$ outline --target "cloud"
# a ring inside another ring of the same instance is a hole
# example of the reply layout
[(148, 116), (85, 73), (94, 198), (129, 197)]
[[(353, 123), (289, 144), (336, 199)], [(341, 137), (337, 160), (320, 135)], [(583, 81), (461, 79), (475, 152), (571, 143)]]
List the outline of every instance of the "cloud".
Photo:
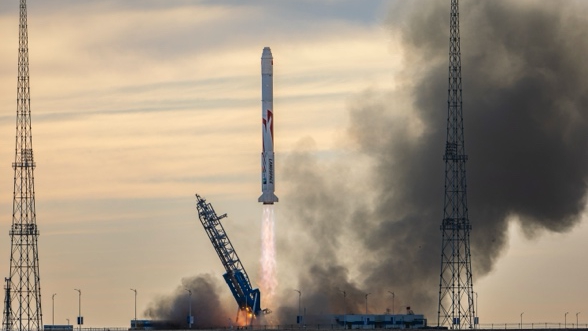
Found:
[[(299, 270), (299, 284), (316, 291), (306, 280), (315, 278), (317, 270), (331, 270), (337, 275), (320, 282), (322, 288), (345, 286), (361, 292), (376, 290), (381, 294), (373, 300), (389, 306), (386, 290), (393, 290), (399, 300), (426, 314), (432, 322), (437, 310), (443, 194), (443, 158), (447, 111), (448, 3), (416, 2), (394, 7), (389, 24), (391, 33), (401, 38), (405, 70), (400, 74), (399, 85), (395, 92), (365, 92), (356, 97), (350, 108), (349, 142), (356, 150), (357, 157), (349, 155), (327, 171), (313, 160), (312, 151), (288, 161), (290, 195), (282, 199), (293, 203), (289, 218), (298, 222), (306, 234), (305, 251), (317, 258)], [(586, 120), (588, 77), (586, 64), (582, 57), (588, 46), (580, 31), (586, 30), (586, 7), (584, 3), (549, 3), (538, 1), (511, 2), (505, 1), (463, 2), (461, 8), (462, 58), (466, 152), (470, 157), (467, 165), (469, 216), (473, 227), (471, 240), (474, 283), (490, 272), (505, 247), (508, 222), (512, 219), (519, 220), (530, 237), (545, 231), (567, 232), (577, 224), (584, 210), (588, 172), (588, 124)], [(347, 174), (363, 156), (371, 165), (364, 181), (356, 181)], [(356, 272), (345, 255), (344, 245), (359, 251), (360, 260), (354, 261)], [(332, 312), (340, 309), (334, 304), (317, 300), (307, 304), (328, 304)], [(331, 230), (318, 232), (317, 227)], [(349, 226), (350, 233), (341, 230)]]
[[(161, 297), (157, 300), (151, 303), (145, 312), (145, 315), (155, 320), (168, 322), (172, 328), (186, 328), (189, 307), (193, 310), (189, 313), (194, 317), (194, 322), (193, 326), (196, 328), (217, 327), (227, 325), (229, 313), (225, 310), (217, 293), (220, 286), (216, 276), (208, 275), (198, 275), (200, 276), (182, 279), (182, 284), (177, 287), (173, 294)], [(189, 296), (187, 290), (192, 291)]]

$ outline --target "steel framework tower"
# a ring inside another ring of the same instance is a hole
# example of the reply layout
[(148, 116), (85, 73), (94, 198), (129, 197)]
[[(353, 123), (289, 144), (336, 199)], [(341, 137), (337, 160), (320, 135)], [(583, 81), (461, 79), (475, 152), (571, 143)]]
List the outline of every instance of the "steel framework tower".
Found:
[(218, 216), (211, 204), (206, 202), (207, 201), (196, 193), (197, 202), (196, 206), (200, 220), (212, 244), (226, 271), (223, 276), (239, 306), (239, 309), (257, 316), (262, 313), (271, 313), (268, 309), (260, 309), (260, 290), (252, 287), (251, 282), (235, 250), (224, 229), (220, 220), (228, 216), (225, 214)]
[(448, 101), (447, 138), (444, 158), (445, 162), (445, 182), (444, 215), (441, 227), (442, 235), (442, 244), (438, 318), (438, 326), (445, 326), (452, 329), (471, 328), (475, 327), (474, 319), (475, 315), (473, 300), (473, 286), (470, 247), (470, 234), (471, 226), (468, 216), (466, 186), (466, 166), (467, 157), (465, 153), (462, 102), (461, 56), (460, 50), (459, 13), (459, 0), (451, 0), (450, 27), (449, 76)]
[(9, 234), (11, 239), (10, 273), (6, 283), (6, 293), (3, 326), (3, 330), (39, 330), (43, 329), (42, 316), (38, 248), (37, 244), (39, 233), (36, 223), (34, 176), (35, 163), (33, 157), (31, 125), (28, 45), (27, 16), (26, 0), (20, 0), (19, 42), (18, 65), (17, 99), (15, 161), (12, 165), (14, 170), (14, 190), (12, 224)]

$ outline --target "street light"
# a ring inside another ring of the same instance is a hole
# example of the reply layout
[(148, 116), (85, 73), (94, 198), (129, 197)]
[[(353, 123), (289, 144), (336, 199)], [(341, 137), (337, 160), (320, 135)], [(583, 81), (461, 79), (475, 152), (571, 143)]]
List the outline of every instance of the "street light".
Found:
[(346, 306), (346, 292), (342, 290), (339, 291), (342, 292), (344, 300), (344, 314), (343, 319), (344, 317), (344, 322), (345, 328), (347, 327), (346, 324), (346, 313), (347, 315)]
[(79, 330), (81, 331), (81, 326), (83, 323), (83, 318), (81, 314), (81, 290), (79, 289), (73, 289), (79, 293), (79, 311), (77, 323), (79, 327)]
[(578, 316), (580, 313), (581, 312), (577, 312), (576, 315), (576, 328), (578, 328), (578, 323), (579, 325), (578, 320)]
[(54, 327), (54, 298), (56, 294), (55, 292), (52, 296), (52, 324)]
[(474, 315), (474, 328), (476, 328), (477, 316), (479, 316), (478, 305), (478, 292), (472, 292), (475, 294), (476, 298), (476, 300), (474, 310), (475, 310)]
[(387, 291), (392, 295), (393, 300), (393, 304), (392, 313), (394, 316), (395, 312), (394, 305), (395, 297), (395, 293), (391, 291)]
[(189, 304), (188, 325), (191, 330), (192, 323), (191, 300), (192, 291), (189, 289), (185, 289), (189, 294)]
[(299, 297), (298, 314), (297, 321), (299, 325), (301, 322), (301, 291), (294, 289), (294, 291), (299, 293)]
[(366, 294), (365, 295), (365, 311), (366, 311), (365, 313), (367, 316), (368, 312), (368, 296), (372, 293), (368, 293)]
[(564, 328), (567, 328), (567, 314), (570, 312), (566, 312), (564, 315)]
[(342, 290), (339, 291), (343, 294), (344, 302), (344, 313), (346, 316), (347, 311), (346, 310), (346, 292)]
[(66, 318), (67, 322), (68, 327), (70, 325), (70, 321), (69, 318)]
[(137, 312), (136, 314), (137, 308), (137, 290), (131, 288), (130, 290), (134, 292), (134, 328), (137, 328)]
[(523, 316), (524, 312), (523, 311), (520, 315), (520, 329), (522, 329), (523, 321)]

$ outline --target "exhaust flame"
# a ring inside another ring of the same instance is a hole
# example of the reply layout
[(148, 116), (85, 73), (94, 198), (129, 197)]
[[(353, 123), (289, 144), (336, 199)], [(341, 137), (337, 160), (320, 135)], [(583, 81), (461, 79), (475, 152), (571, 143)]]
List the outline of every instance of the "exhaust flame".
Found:
[(241, 327), (245, 327), (253, 324), (253, 320), (255, 317), (249, 309), (245, 310), (238, 309), (237, 316), (235, 322), (236, 326)]
[(263, 301), (263, 305), (268, 308), (273, 306), (276, 289), (278, 284), (277, 278), (276, 261), (274, 227), (275, 223), (274, 214), (274, 206), (270, 204), (264, 204), (263, 207), (261, 234), (262, 241), (261, 254), (261, 278), (260, 285)]

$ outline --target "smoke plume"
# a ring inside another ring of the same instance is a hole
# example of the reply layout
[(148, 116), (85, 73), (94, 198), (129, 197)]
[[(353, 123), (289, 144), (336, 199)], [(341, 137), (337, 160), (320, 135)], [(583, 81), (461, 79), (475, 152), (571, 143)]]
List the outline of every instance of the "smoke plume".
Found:
[[(397, 313), (401, 304), (412, 305), (415, 311), (425, 313), (431, 322), (436, 321), (439, 284), (441, 235), (439, 229), (443, 215), (444, 165), (443, 158), (447, 116), (449, 3), (445, 1), (400, 2), (390, 15), (390, 31), (402, 40), (405, 69), (396, 79), (401, 86), (394, 92), (367, 91), (356, 97), (350, 108), (349, 145), (353, 146), (339, 162), (324, 162), (325, 158), (303, 142), (304, 148), (288, 157), (283, 170), (291, 190), (284, 200), (291, 208), (289, 218), (301, 229), (291, 242), (301, 248), (299, 253), (288, 253), (295, 260), (300, 261), (298, 285), (305, 294), (304, 305), (314, 314), (326, 313), (363, 312), (364, 294), (372, 292), (370, 299), (374, 306), (391, 308), (392, 295), (388, 291), (394, 292)], [(588, 170), (588, 68), (585, 56), (588, 52), (588, 41), (583, 32), (588, 30), (588, 4), (579, 1), (553, 2), (540, 0), (526, 1), (495, 0), (491, 1), (462, 1), (460, 11), (462, 64), (466, 150), (469, 157), (467, 168), (469, 217), (472, 225), (471, 240), (474, 283), (489, 272), (505, 247), (508, 222), (519, 221), (529, 238), (547, 231), (565, 232), (572, 229), (584, 211)], [(361, 182), (354, 171), (359, 161), (368, 167), (367, 177)], [(281, 311), (282, 319), (292, 321), (297, 309), (292, 305)], [(345, 303), (341, 291), (346, 291)]]
[[(229, 326), (228, 317), (235, 313), (228, 313), (221, 304), (217, 293), (219, 289), (219, 282), (215, 276), (206, 274), (190, 278), (185, 278), (181, 280), (181, 285), (177, 287), (173, 294), (161, 297), (152, 302), (146, 310), (144, 314), (151, 319), (165, 322), (164, 328), (187, 328), (187, 317), (191, 299), (191, 308), (194, 319), (193, 328), (203, 328), (210, 327)], [(187, 290), (191, 290), (192, 294), (190, 296)]]

